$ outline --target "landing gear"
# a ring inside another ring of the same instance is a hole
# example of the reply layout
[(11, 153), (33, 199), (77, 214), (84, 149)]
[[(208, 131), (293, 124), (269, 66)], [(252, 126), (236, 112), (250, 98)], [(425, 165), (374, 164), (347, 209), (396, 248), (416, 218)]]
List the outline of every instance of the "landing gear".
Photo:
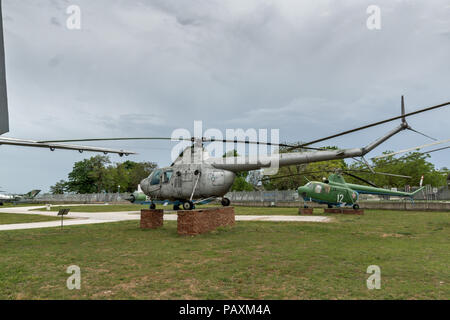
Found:
[(358, 210), (360, 208), (358, 204), (354, 204), (353, 207), (354, 210)]
[(176, 211), (180, 210), (180, 208), (179, 204), (175, 204), (177, 205), (173, 205), (173, 210)]
[(231, 201), (227, 198), (222, 198), (221, 202), (222, 206), (226, 207), (230, 205)]
[(194, 205), (192, 201), (185, 201), (183, 204), (183, 209), (186, 210), (190, 210), (194, 209)]
[(330, 204), (328, 204), (328, 208), (332, 209), (330, 208), (334, 207)]
[(152, 210), (156, 209), (156, 205), (153, 203), (150, 204), (150, 209)]

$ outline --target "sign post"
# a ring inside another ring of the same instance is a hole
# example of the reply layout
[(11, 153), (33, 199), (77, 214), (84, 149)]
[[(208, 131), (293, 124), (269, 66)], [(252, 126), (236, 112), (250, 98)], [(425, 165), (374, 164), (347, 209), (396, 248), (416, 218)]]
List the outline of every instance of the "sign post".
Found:
[(61, 231), (63, 228), (63, 220), (65, 215), (69, 215), (68, 214), (70, 210), (71, 209), (60, 209), (58, 213), (58, 216), (61, 216)]

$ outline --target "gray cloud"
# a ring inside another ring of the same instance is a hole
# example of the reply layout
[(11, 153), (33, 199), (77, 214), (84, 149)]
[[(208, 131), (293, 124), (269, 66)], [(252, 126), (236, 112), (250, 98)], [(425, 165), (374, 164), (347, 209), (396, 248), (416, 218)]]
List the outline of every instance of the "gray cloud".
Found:
[[(448, 35), (450, 28), (448, 1), (415, 2), (411, 1), (377, 1), (382, 10), (382, 30), (370, 32), (366, 27), (368, 1), (311, 1), (209, 0), (193, 1), (162, 0), (156, 1), (78, 0), (82, 13), (82, 30), (70, 31), (65, 26), (67, 6), (73, 1), (51, 0), (3, 0), (3, 13), (11, 19), (5, 19), (8, 88), (11, 120), (11, 136), (42, 139), (123, 136), (164, 136), (181, 127), (191, 129), (195, 120), (204, 120), (204, 127), (227, 128), (279, 128), (282, 139), (287, 141), (308, 140), (400, 113), (400, 95), (405, 93), (408, 111), (449, 100), (450, 46)], [(50, 153), (40, 150), (1, 147), (0, 165), (8, 170), (0, 171), (4, 186), (14, 191), (25, 191), (39, 184), (45, 187), (66, 176), (75, 160), (88, 156), (68, 152)], [(448, 122), (450, 111), (443, 110), (410, 119), (411, 124), (437, 138), (449, 138)], [(135, 160), (154, 160), (164, 165), (170, 162), (170, 152), (156, 152), (148, 148), (168, 148), (167, 144), (150, 142), (108, 143), (104, 146), (135, 148), (141, 153)], [(392, 126), (385, 126), (329, 142), (345, 147), (365, 144)], [(426, 141), (422, 137), (404, 133), (376, 151), (414, 146)], [(439, 166), (448, 165), (448, 153), (433, 154), (433, 161)]]

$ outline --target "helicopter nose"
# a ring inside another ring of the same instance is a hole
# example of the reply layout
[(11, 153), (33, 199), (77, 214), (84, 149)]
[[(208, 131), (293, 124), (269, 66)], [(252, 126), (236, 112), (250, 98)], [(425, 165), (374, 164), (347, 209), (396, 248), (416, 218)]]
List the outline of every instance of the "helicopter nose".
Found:
[(148, 192), (149, 186), (149, 180), (150, 179), (146, 178), (142, 180), (140, 184), (141, 186), (142, 191), (146, 194), (148, 194), (149, 190)]
[(302, 196), (304, 198), (308, 196), (306, 189), (303, 187), (299, 187), (298, 190), (298, 194)]
[(134, 203), (136, 200), (135, 196), (133, 195), (135, 194), (130, 194), (128, 198), (124, 199), (131, 202), (132, 203)]

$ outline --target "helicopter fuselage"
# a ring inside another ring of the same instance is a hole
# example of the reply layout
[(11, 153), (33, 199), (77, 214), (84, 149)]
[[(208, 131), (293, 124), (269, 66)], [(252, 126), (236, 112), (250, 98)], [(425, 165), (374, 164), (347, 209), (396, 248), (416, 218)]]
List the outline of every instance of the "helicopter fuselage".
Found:
[(141, 181), (141, 187), (143, 192), (153, 200), (168, 200), (172, 201), (181, 200), (201, 199), (213, 197), (223, 197), (230, 189), (234, 181), (236, 176), (234, 172), (227, 170), (215, 168), (213, 165), (203, 163), (201, 164), (178, 164), (174, 166), (154, 170), (149, 177)]

